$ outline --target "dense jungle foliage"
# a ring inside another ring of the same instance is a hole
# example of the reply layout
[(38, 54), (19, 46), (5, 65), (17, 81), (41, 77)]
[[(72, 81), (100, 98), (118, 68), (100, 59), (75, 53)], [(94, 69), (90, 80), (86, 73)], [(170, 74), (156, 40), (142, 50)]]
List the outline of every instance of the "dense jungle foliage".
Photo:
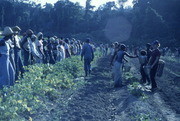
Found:
[[(128, 40), (127, 43), (138, 45), (139, 44), (144, 44), (155, 39), (159, 39), (162, 45), (171, 47), (176, 46), (180, 46), (180, 32), (179, 28), (180, 24), (180, 13), (179, 15), (180, 7), (180, 0), (134, 0), (134, 4), (133, 8), (124, 8), (123, 5), (127, 0), (120, 0), (118, 5), (113, 2), (109, 2), (97, 8), (91, 5), (91, 0), (86, 0), (86, 7), (82, 7), (79, 3), (74, 3), (68, 0), (60, 0), (53, 5), (51, 4), (47, 4), (43, 6), (39, 4), (36, 4), (30, 0), (1, 0), (0, 3), (0, 27), (2, 28), (6, 26), (13, 26), (18, 25), (22, 28), (23, 32), (29, 28), (33, 29), (36, 32), (43, 31), (48, 37), (55, 34), (61, 37), (65, 37), (69, 36), (78, 38), (83, 39), (88, 36), (100, 42), (108, 42), (117, 41), (123, 39), (122, 41)], [(115, 25), (111, 24), (111, 20)], [(118, 25), (118, 21), (120, 22)], [(123, 25), (128, 24), (130, 25)], [(125, 21), (125, 23), (122, 22)]]

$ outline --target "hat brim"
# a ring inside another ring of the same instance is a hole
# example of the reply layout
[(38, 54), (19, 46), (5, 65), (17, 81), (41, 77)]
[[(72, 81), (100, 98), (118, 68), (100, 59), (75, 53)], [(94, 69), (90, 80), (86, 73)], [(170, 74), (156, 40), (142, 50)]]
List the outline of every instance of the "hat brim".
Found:
[(5, 36), (13, 35), (15, 33), (11, 33), (7, 34), (4, 33), (0, 34), (0, 35)]

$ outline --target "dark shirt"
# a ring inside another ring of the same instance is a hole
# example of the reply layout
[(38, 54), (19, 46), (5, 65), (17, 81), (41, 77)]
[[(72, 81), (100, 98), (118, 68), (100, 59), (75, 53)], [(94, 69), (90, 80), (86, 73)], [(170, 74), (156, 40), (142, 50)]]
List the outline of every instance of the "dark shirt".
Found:
[[(155, 49), (157, 50), (153, 50), (151, 54), (151, 58), (150, 65), (152, 65), (158, 56), (159, 58), (161, 54), (161, 53), (159, 49)], [(157, 63), (155, 65), (159, 63), (157, 61)]]
[(93, 59), (94, 57), (94, 53), (93, 49), (91, 45), (86, 43), (86, 44), (83, 45), (81, 56), (83, 57), (84, 55), (84, 59), (89, 59), (89, 58)]
[(120, 63), (124, 62), (123, 61), (123, 60), (125, 53), (124, 51), (119, 51), (118, 53), (117, 51), (116, 61), (118, 61)]
[(152, 51), (149, 49), (147, 49), (147, 60), (148, 62), (151, 56)]

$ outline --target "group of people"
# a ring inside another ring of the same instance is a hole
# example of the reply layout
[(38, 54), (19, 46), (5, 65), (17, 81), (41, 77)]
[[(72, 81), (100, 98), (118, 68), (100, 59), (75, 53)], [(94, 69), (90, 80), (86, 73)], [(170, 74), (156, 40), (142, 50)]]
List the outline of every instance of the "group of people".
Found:
[(140, 53), (138, 54), (130, 55), (127, 51), (127, 47), (123, 44), (116, 42), (111, 45), (111, 52), (110, 52), (112, 56), (111, 60), (111, 64), (113, 67), (113, 76), (115, 84), (114, 86), (116, 87), (120, 87), (123, 86), (122, 81), (122, 71), (124, 63), (128, 61), (126, 58), (126, 57), (133, 58), (137, 58), (139, 59), (140, 67), (140, 72), (142, 77), (141, 79), (141, 83), (148, 85), (151, 85), (151, 91), (153, 91), (157, 90), (157, 84), (155, 79), (157, 72), (159, 64), (159, 60), (161, 55), (160, 49), (159, 51), (160, 44), (158, 40), (156, 40), (151, 43), (151, 44), (149, 43), (146, 45), (146, 49), (140, 50)]
[[(22, 37), (20, 35), (20, 31), (21, 31), (20, 27), (16, 26), (14, 27), (5, 27), (3, 32), (0, 34), (4, 37), (0, 41), (0, 88), (3, 88), (3, 86), (12, 86), (20, 75), (21, 77), (24, 72), (24, 66), (33, 65), (31, 64), (41, 63), (45, 64), (47, 63), (54, 64), (72, 56), (73, 55), (80, 55), (82, 61), (84, 58), (84, 66), (85, 76), (90, 75), (91, 71), (91, 62), (93, 61), (94, 57), (95, 46), (92, 44), (90, 39), (86, 39), (84, 43), (79, 40), (74, 39), (63, 38), (59, 38), (55, 36), (51, 37), (44, 38), (42, 32), (40, 32), (36, 35), (30, 28), (24, 33)], [(124, 61), (128, 61), (125, 57), (134, 58), (138, 58), (140, 64), (141, 82), (148, 85), (151, 85), (151, 90), (153, 91), (157, 89), (157, 86), (155, 78), (157, 71), (160, 57), (161, 53), (159, 49), (160, 45), (159, 41), (156, 40), (151, 44), (148, 43), (146, 46), (146, 50), (140, 50), (139, 54), (130, 55), (127, 51), (126, 45), (115, 42), (110, 46), (107, 44), (99, 44), (100, 51), (103, 56), (107, 56), (109, 48), (110, 50), (111, 60), (111, 64), (113, 67), (113, 76), (115, 84), (114, 86), (117, 87), (123, 86), (122, 83), (122, 72)]]
[(39, 32), (36, 36), (35, 33), (30, 29), (28, 29), (21, 37), (20, 35), (20, 31), (21, 31), (20, 27), (16, 26), (14, 27), (5, 27), (3, 32), (1, 33), (0, 34), (4, 38), (0, 39), (0, 89), (2, 89), (4, 85), (5, 86), (13, 86), (15, 82), (18, 78), (20, 75), (22, 78), (22, 74), (25, 72), (24, 67), (24, 66), (33, 65), (31, 64), (41, 63), (45, 64), (47, 63), (54, 64), (72, 56), (79, 55), (81, 55), (82, 59), (84, 58), (84, 67), (86, 76), (90, 73), (91, 69), (90, 68), (90, 64), (94, 57), (94, 46), (93, 46), (89, 44), (90, 40), (91, 39), (87, 39), (85, 44), (79, 40), (66, 38), (59, 38), (55, 36), (51, 37), (44, 38), (42, 32)]

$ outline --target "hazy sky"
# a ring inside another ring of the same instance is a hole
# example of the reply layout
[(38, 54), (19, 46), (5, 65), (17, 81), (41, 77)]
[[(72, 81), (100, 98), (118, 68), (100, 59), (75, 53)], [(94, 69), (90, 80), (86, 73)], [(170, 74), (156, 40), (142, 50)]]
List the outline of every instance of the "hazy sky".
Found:
[[(107, 2), (112, 1), (118, 1), (116, 0), (92, 0), (92, 5), (96, 6), (97, 7)], [(59, 0), (35, 0), (33, 1), (37, 1), (43, 4), (45, 4), (47, 2), (48, 3), (52, 3), (52, 4), (58, 1)], [(74, 2), (78, 2), (81, 4), (79, 5), (85, 6), (86, 0), (69, 0)], [(132, 0), (128, 0), (128, 1), (125, 6), (132, 6)]]

